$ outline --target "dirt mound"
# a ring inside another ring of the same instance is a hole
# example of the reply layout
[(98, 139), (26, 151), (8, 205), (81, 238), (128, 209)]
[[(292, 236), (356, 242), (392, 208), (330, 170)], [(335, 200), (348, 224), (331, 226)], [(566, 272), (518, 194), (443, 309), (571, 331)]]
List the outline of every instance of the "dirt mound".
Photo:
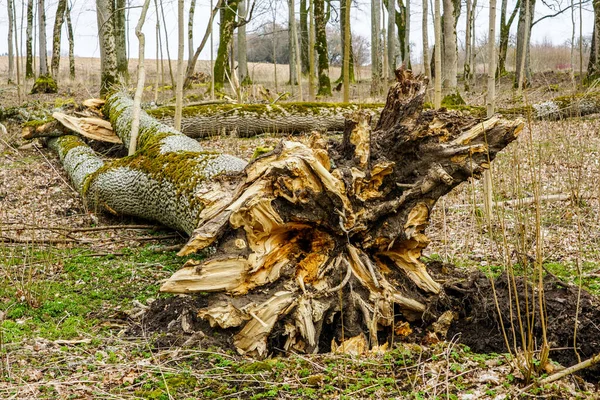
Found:
[[(482, 273), (477, 271), (445, 285), (445, 289), (451, 308), (458, 312), (459, 319), (453, 323), (447, 336), (461, 335), (459, 341), (478, 353), (503, 352), (507, 351), (490, 280)], [(564, 366), (570, 366), (580, 362), (574, 350), (574, 331), (577, 309), (578, 287), (574, 285), (565, 283), (550, 275), (545, 276), (544, 285), (547, 331), (547, 339), (551, 347), (550, 358)], [(597, 298), (582, 290), (579, 306), (578, 323), (576, 342), (579, 357), (584, 360), (600, 352), (600, 304)], [(504, 273), (494, 281), (498, 302), (510, 347), (521, 348), (521, 337), (515, 295), (515, 291), (509, 291), (509, 285), (513, 285)], [(514, 283), (518, 297), (524, 329), (527, 329), (527, 319), (524, 314), (527, 303), (532, 308), (532, 285), (517, 276)], [(536, 349), (542, 341), (542, 329), (539, 313), (536, 312), (532, 322)], [(582, 376), (591, 381), (600, 381), (600, 366), (597, 365), (582, 372)], [(453, 277), (460, 273), (450, 272)]]
[[(417, 342), (427, 341), (426, 336), (430, 326), (443, 311), (452, 310), (457, 312), (459, 319), (453, 322), (447, 334), (448, 339), (458, 335), (459, 342), (469, 346), (476, 353), (503, 353), (507, 351), (499, 320), (490, 280), (480, 271), (465, 272), (451, 265), (434, 262), (428, 266), (438, 281), (445, 281), (444, 288), (447, 296), (441, 296), (431, 303), (429, 312), (421, 326), (413, 325), (413, 334), (405, 337), (404, 341)], [(139, 323), (129, 329), (132, 335), (156, 335), (156, 347), (189, 346), (206, 348), (212, 346), (224, 349), (232, 349), (232, 336), (236, 333), (235, 329), (225, 330), (211, 327), (207, 322), (197, 317), (197, 310), (207, 306), (206, 299), (200, 296), (178, 296), (164, 298), (154, 301)], [(564, 283), (547, 274), (544, 283), (547, 320), (547, 337), (551, 347), (550, 358), (564, 366), (570, 366), (580, 361), (574, 351), (573, 338), (578, 291), (576, 286)], [(600, 322), (600, 305), (599, 300), (582, 290), (579, 309), (577, 337), (577, 348), (582, 361), (600, 352)], [(521, 342), (514, 296), (509, 295), (509, 282), (505, 274), (494, 280), (499, 307), (510, 345), (513, 349), (521, 347)], [(526, 305), (531, 303), (531, 283), (526, 286), (523, 278), (516, 278), (515, 283), (523, 316)], [(581, 375), (588, 380), (596, 382), (600, 380), (600, 365), (583, 371)], [(536, 344), (541, 343), (542, 333), (539, 316), (537, 312), (533, 322)], [(284, 330), (279, 328), (280, 334), (272, 336), (284, 340)], [(321, 351), (329, 351), (328, 343), (322, 343)], [(382, 342), (389, 338), (382, 331), (380, 337)], [(284, 348), (282, 343), (272, 348)], [(511, 326), (515, 326), (515, 335), (511, 331)], [(528, 323), (523, 317), (524, 327)], [(530, 295), (525, 298), (526, 291)]]

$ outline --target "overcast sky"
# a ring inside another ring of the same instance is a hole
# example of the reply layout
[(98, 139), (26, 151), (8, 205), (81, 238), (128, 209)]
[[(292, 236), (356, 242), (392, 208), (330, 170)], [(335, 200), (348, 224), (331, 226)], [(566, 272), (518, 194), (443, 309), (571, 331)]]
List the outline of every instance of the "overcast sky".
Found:
[[(100, 57), (94, 0), (71, 0), (73, 4), (72, 16), (75, 35), (75, 56), (88, 57)], [(570, 40), (572, 32), (571, 12), (568, 11), (558, 17), (541, 21), (532, 29), (532, 41), (537, 42), (547, 40), (555, 44), (562, 44)], [(353, 33), (370, 37), (370, 1), (359, 0), (353, 3), (351, 13)], [(422, 5), (421, 0), (411, 0), (411, 40), (414, 58), (421, 58), (421, 47)], [(163, 0), (167, 22), (168, 35), (172, 58), (176, 58), (177, 34), (177, 2), (173, 0)], [(197, 0), (194, 22), (194, 45), (199, 44), (206, 28), (211, 9), (209, 0)], [(156, 15), (152, 1), (143, 30), (146, 35), (146, 59), (154, 58), (156, 51)], [(129, 0), (132, 7), (128, 12), (129, 43), (133, 51), (131, 57), (136, 58), (138, 43), (134, 31), (140, 12), (141, 0)], [(483, 40), (487, 36), (488, 14), (488, 3), (477, 6), (476, 23), (476, 35)], [(8, 47), (6, 38), (7, 28), (7, 0), (0, 0), (0, 54), (6, 54)], [(267, 19), (271, 20), (273, 15), (268, 0), (256, 0), (263, 3), (262, 7), (257, 6), (256, 18), (248, 27), (249, 31), (255, 29)], [(48, 50), (51, 50), (51, 39), (57, 0), (46, 0)], [(583, 12), (583, 35), (590, 35), (593, 27), (593, 15), (590, 5), (585, 5)], [(288, 13), (286, 1), (278, 1), (276, 9), (277, 22), (286, 23)], [(464, 4), (458, 27), (459, 46), (463, 47), (465, 25)], [(554, 12), (538, 1), (534, 20)], [(26, 0), (15, 0), (16, 4), (18, 26), (21, 22), (21, 13), (26, 6)], [(433, 44), (433, 23), (429, 18), (429, 45)], [(214, 28), (214, 42), (216, 47), (218, 43), (218, 15)], [(65, 29), (63, 29), (62, 51), (66, 52), (68, 48)], [(210, 46), (206, 46), (200, 58), (210, 59)], [(555, 0), (558, 8), (567, 6), (571, 0)], [(575, 18), (578, 35), (579, 27), (578, 9)], [(515, 0), (509, 0), (509, 10), (514, 6)], [(512, 33), (516, 32), (517, 20), (513, 25)], [(432, 1), (430, 0), (430, 14), (433, 9)], [(186, 14), (190, 1), (186, 0)], [(186, 33), (186, 58), (188, 53)], [(187, 31), (187, 15), (185, 25)], [(501, 1), (497, 0), (499, 8)]]

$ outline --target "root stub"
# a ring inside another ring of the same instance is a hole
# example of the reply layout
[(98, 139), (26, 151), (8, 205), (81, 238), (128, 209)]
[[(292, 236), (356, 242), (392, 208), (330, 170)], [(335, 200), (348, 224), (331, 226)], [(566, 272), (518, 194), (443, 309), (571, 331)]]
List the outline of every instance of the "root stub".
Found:
[(504, 121), (497, 118), (482, 121), (454, 112), (421, 110), (427, 82), (406, 71), (398, 70), (398, 81), (391, 89), (376, 130), (372, 132), (368, 115), (357, 112), (348, 119), (342, 143), (328, 142), (315, 134), (308, 145), (283, 140), (276, 149), (252, 161), (240, 175), (237, 187), (217, 201), (199, 199), (204, 205), (198, 226), (179, 255), (185, 255), (215, 245), (216, 253), (202, 262), (190, 262), (162, 285), (161, 291), (176, 293), (205, 293), (208, 305), (197, 314), (216, 328), (239, 329), (232, 340), (239, 353), (262, 357), (271, 352), (270, 343), (279, 343), (284, 349), (305, 352), (329, 350), (332, 339), (339, 344), (343, 338), (364, 336), (369, 348), (378, 348), (384, 330), (390, 331), (400, 320), (413, 321), (421, 319), (430, 302), (443, 291), (419, 259), (429, 240), (424, 233), (433, 206), (440, 197), (465, 180), (479, 176), (498, 152), (516, 138), (523, 125), (521, 121)]

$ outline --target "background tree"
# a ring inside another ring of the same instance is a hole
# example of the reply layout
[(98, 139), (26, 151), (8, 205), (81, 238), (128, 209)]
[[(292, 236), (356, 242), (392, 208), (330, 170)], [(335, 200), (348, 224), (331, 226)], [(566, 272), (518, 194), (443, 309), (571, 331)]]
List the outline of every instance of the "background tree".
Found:
[(594, 18), (594, 22), (590, 54), (587, 71), (587, 80), (590, 81), (600, 78), (600, 18), (600, 0), (593, 0)]
[(471, 41), (472, 30), (471, 32), (472, 23), (472, 0), (466, 0), (466, 18), (465, 41), (465, 59), (463, 71), (464, 87), (466, 92), (470, 90), (470, 82), (472, 73), (471, 58), (472, 47), (471, 45), (472, 39)]
[(422, 0), (422, 39), (423, 45), (422, 49), (423, 57), (423, 67), (424, 73), (426, 77), (431, 78), (431, 71), (429, 67), (430, 63), (429, 54), (428, 26), (428, 4), (429, 0)]
[(442, 50), (442, 87), (444, 96), (456, 93), (457, 87), (458, 61), (456, 25), (460, 12), (460, 0), (443, 0), (443, 14), (442, 21), (443, 25)]
[(8, 76), (7, 83), (13, 83), (15, 59), (13, 51), (13, 47), (14, 43), (13, 38), (14, 24), (13, 20), (14, 14), (13, 9), (14, 5), (13, 0), (7, 0), (8, 27), (7, 42), (8, 40)]
[[(246, 34), (246, 24), (242, 22), (239, 26), (237, 33), (237, 50), (238, 72), (239, 79), (241, 83), (247, 83), (251, 80), (248, 75), (247, 43)], [(240, 0), (239, 5), (239, 10), (238, 14), (240, 19), (245, 20), (247, 16), (247, 0)]]
[(196, 0), (191, 0), (188, 16), (188, 62), (192, 59), (194, 54), (193, 37), (193, 31), (194, 19)]
[(111, 18), (114, 13), (114, 2), (111, 0), (96, 0), (96, 10), (99, 38), (101, 61), (101, 78), (100, 93), (102, 96), (108, 93), (109, 89), (120, 81), (117, 66), (117, 57), (114, 27)]
[(68, 5), (65, 12), (67, 27), (67, 34), (69, 45), (69, 74), (71, 79), (75, 79), (75, 66), (74, 43), (74, 37), (72, 24), (71, 19), (71, 10), (72, 6)]
[[(341, 51), (342, 59), (345, 59), (346, 43), (346, 33), (348, 34), (348, 41), (349, 61), (348, 65), (350, 82), (355, 83), (354, 60), (351, 31), (350, 22), (350, 18), (346, 14), (347, 7), (351, 8), (351, 0), (340, 0), (340, 27)], [(340, 72), (340, 76), (336, 82), (343, 82), (345, 71), (346, 66), (344, 62), (342, 62), (342, 67)], [(348, 24), (348, 33), (346, 30), (346, 24)]]
[(296, 85), (298, 82), (296, 68), (301, 66), (296, 66), (296, 56), (297, 52), (296, 43), (296, 27), (295, 8), (295, 4), (294, 0), (288, 0), (288, 31), (289, 63), (288, 61), (290, 78), (289, 84)]
[(523, 85), (529, 80), (531, 79), (531, 73), (529, 67), (531, 27), (535, 9), (535, 0), (521, 0), (519, 11), (519, 17), (517, 31), (516, 67), (515, 82), (515, 86), (521, 90)]
[(59, 0), (58, 2), (53, 31), (52, 59), (51, 60), (51, 73), (55, 80), (58, 76), (59, 68), (60, 66), (62, 27), (64, 20), (65, 13), (67, 8), (67, 0)]
[(395, 22), (396, 21), (395, 16), (396, 14), (394, 1), (390, 0), (383, 0), (383, 3), (386, 5), (388, 17), (387, 32), (387, 72), (389, 80), (393, 80), (396, 67), (396, 40), (394, 32)]
[(307, 0), (300, 0), (300, 16), (299, 20), (300, 24), (300, 46), (301, 64), (302, 74), (306, 75), (309, 71), (309, 38), (308, 15), (309, 12), (307, 4)]
[(217, 91), (222, 91), (225, 83), (226, 75), (230, 75), (231, 72), (229, 62), (229, 49), (232, 40), (235, 27), (239, 0), (224, 0), (220, 8), (219, 42), (216, 59), (214, 65), (214, 89)]
[[(381, 4), (380, 0), (371, 0), (371, 96), (376, 96), (381, 94), (381, 74), (382, 70), (381, 61), (381, 32), (380, 28), (381, 22)], [(425, 2), (429, 0), (422, 0)]]
[(498, 59), (497, 78), (506, 74), (506, 60), (509, 40), (510, 30), (517, 14), (522, 0), (517, 0), (514, 8), (512, 11), (510, 16), (507, 22), (507, 6), (508, 0), (502, 0), (500, 16), (500, 32), (498, 52)]
[(315, 31), (316, 45), (315, 45), (318, 56), (318, 87), (317, 96), (331, 96), (331, 84), (329, 76), (329, 58), (327, 46), (326, 24), (328, 19), (325, 10), (325, 0), (313, 0), (314, 4)]
[(34, 4), (34, 0), (27, 0), (27, 16), (26, 39), (26, 53), (25, 76), (27, 78), (33, 78), (35, 74), (33, 66), (33, 48), (32, 44), (33, 36), (33, 24)]
[(38, 6), (38, 23), (39, 35), (38, 39), (39, 45), (39, 76), (45, 76), (48, 74), (47, 55), (46, 28), (45, 6), (44, 0), (38, 0), (37, 4)]
[(112, 0), (115, 1), (113, 11), (115, 15), (110, 17), (114, 25), (115, 45), (117, 64), (117, 70), (121, 80), (125, 83), (129, 78), (127, 47), (126, 14), (127, 5), (126, 0)]

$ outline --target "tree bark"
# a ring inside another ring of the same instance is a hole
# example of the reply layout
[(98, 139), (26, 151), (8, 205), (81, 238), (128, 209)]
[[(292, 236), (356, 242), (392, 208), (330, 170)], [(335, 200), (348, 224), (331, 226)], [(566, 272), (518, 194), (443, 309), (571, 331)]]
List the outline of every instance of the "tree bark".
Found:
[(442, 72), (442, 88), (444, 96), (455, 94), (457, 90), (458, 58), (457, 51), (457, 46), (456, 23), (460, 14), (460, 0), (443, 0), (443, 14), (442, 19), (443, 23)]
[(227, 0), (222, 3), (220, 11), (219, 40), (219, 46), (217, 51), (217, 55), (214, 66), (214, 89), (217, 91), (222, 91), (224, 86), (226, 74), (230, 74), (229, 59), (229, 49), (235, 26), (235, 22), (239, 0)]
[[(237, 44), (237, 53), (238, 69), (239, 81), (242, 85), (250, 82), (250, 78), (248, 74), (247, 48), (246, 29), (246, 24), (244, 23), (238, 27)], [(244, 21), (247, 17), (247, 13), (248, 13), (246, 0), (240, 0), (239, 7), (239, 17)]]
[(67, 6), (65, 14), (66, 14), (67, 31), (67, 35), (69, 44), (69, 74), (71, 80), (75, 79), (75, 67), (74, 44), (74, 38), (73, 29), (71, 21), (71, 7)]
[(13, 16), (14, 16), (13, 9), (14, 5), (13, 0), (7, 0), (8, 27), (7, 42), (8, 40), (8, 77), (7, 81), (10, 85), (13, 83), (14, 75), (15, 59), (14, 54), (14, 47), (13, 34), (14, 29)]
[(292, 85), (297, 85), (298, 83), (296, 68), (301, 67), (296, 65), (296, 54), (298, 50), (296, 47), (296, 27), (295, 8), (295, 4), (294, 0), (288, 0), (288, 36), (289, 58), (289, 63), (288, 61), (290, 78), (289, 83)]
[(60, 63), (61, 37), (62, 37), (62, 27), (64, 20), (65, 13), (67, 8), (67, 0), (59, 0), (55, 17), (53, 32), (53, 44), (52, 49), (51, 70), (51, 74), (57, 80), (59, 71)]
[(188, 17), (188, 50), (189, 54), (188, 57), (188, 61), (189, 63), (192, 59), (194, 54), (193, 39), (193, 31), (194, 19), (196, 0), (191, 0)]
[(35, 76), (33, 64), (33, 48), (32, 44), (33, 34), (33, 20), (34, 0), (28, 0), (27, 5), (27, 16), (26, 39), (26, 56), (25, 77), (28, 79), (32, 78)]
[(309, 38), (308, 15), (308, 11), (307, 0), (300, 0), (300, 20), (299, 18), (300, 26), (300, 48), (301, 62), (302, 74), (304, 75), (308, 74), (309, 70)]
[(101, 62), (101, 80), (100, 93), (103, 97), (110, 91), (112, 87), (120, 82), (117, 66), (117, 55), (114, 28), (111, 18), (114, 12), (114, 4), (112, 0), (96, 0), (96, 10), (99, 35)]
[(435, 36), (434, 59), (434, 75), (435, 79), (434, 98), (434, 106), (437, 110), (441, 107), (442, 97), (442, 83), (443, 79), (442, 72), (442, 22), (440, 6), (441, 0), (435, 0), (434, 18)]
[(520, 6), (517, 33), (516, 67), (515, 82), (515, 87), (519, 87), (521, 84), (526, 85), (531, 78), (529, 64), (530, 40), (531, 34), (530, 30), (534, 15), (535, 7), (535, 0), (522, 0)]
[(431, 71), (429, 67), (430, 66), (429, 49), (428, 23), (428, 11), (429, 13), (428, 4), (429, 0), (422, 0), (422, 36), (423, 46), (422, 50), (423, 56), (423, 72), (426, 77), (431, 81)]
[(506, 20), (507, 10), (507, 4), (508, 0), (502, 0), (500, 20), (500, 32), (498, 54), (498, 60), (497, 77), (500, 77), (506, 74), (506, 61), (508, 46), (510, 31), (515, 18), (520, 7), (521, 0), (518, 0), (507, 22)]
[(115, 46), (117, 65), (117, 71), (120, 76), (120, 80), (126, 83), (129, 79), (127, 48), (126, 14), (127, 5), (126, 0), (111, 0), (115, 1), (114, 10), (114, 16), (109, 17), (114, 25)]
[(592, 81), (600, 77), (600, 43), (599, 39), (600, 35), (600, 0), (593, 0), (594, 16), (594, 21), (592, 37), (590, 54), (587, 71), (587, 80), (591, 82)]
[(381, 4), (380, 0), (371, 0), (371, 96), (376, 96), (380, 95), (382, 91), (381, 78), (382, 71), (381, 54), (381, 31), (380, 27), (381, 23)]
[[(387, 56), (388, 74), (388, 78), (390, 81), (394, 79), (394, 72), (396, 68), (396, 38), (394, 32), (395, 22), (396, 18), (395, 3), (393, 0), (387, 0), (387, 11), (388, 15), (387, 34)], [(386, 0), (382, 1), (386, 4)]]
[[(375, 349), (380, 334), (390, 334), (397, 320), (431, 320), (426, 307), (442, 293), (441, 285), (432, 278), (419, 258), (429, 241), (424, 232), (436, 201), (463, 181), (480, 175), (497, 153), (517, 137), (524, 123), (494, 119), (483, 121), (443, 111), (422, 113), (425, 83), (405, 71), (397, 71), (398, 82), (392, 88), (376, 129), (372, 133), (365, 115), (357, 112), (349, 120), (341, 142), (328, 142), (314, 135), (309, 145), (283, 140), (274, 151), (256, 158), (249, 164), (230, 156), (204, 151), (198, 143), (142, 114), (140, 121), (140, 150), (133, 156), (106, 163), (74, 135), (50, 140), (50, 145), (58, 152), (63, 165), (90, 208), (154, 220), (192, 235), (179, 254), (183, 256), (216, 244), (216, 253), (201, 261), (189, 261), (160, 287), (164, 293), (205, 293), (208, 306), (197, 311), (199, 316), (217, 327), (237, 330), (232, 340), (239, 353), (262, 357), (268, 354), (273, 343), (284, 343), (284, 349), (311, 353), (334, 340), (338, 342), (352, 336), (365, 335)], [(105, 108), (118, 135), (128, 145), (131, 101), (122, 94), (111, 95)]]
[[(472, 67), (470, 63), (471, 61), (471, 55), (472, 49), (471, 45), (472, 9), (472, 0), (466, 0), (466, 19), (465, 42), (465, 59), (463, 71), (464, 88), (467, 93), (470, 89), (470, 84), (472, 73), (471, 71)], [(503, 0), (504, 3), (508, 0)]]
[(39, 36), (38, 40), (39, 44), (39, 76), (45, 76), (48, 74), (47, 55), (46, 27), (45, 9), (44, 0), (38, 0), (38, 22)]
[[(241, 137), (249, 137), (265, 133), (291, 134), (315, 130), (323, 132), (328, 131), (343, 131), (345, 118), (342, 114), (354, 111), (360, 108), (374, 113), (379, 113), (384, 105), (378, 104), (368, 104), (354, 105), (350, 104), (306, 103), (283, 103), (269, 105), (263, 104), (243, 105), (231, 104), (201, 106), (184, 108), (182, 122), (182, 132), (191, 137), (198, 138), (223, 134), (234, 134)], [(159, 119), (172, 126), (174, 112), (173, 107), (163, 107), (153, 110), (148, 110), (149, 114)]]
[(177, 70), (176, 93), (176, 100), (174, 124), (176, 130), (181, 130), (181, 122), (183, 103), (184, 65), (184, 48), (185, 44), (184, 19), (184, 0), (178, 0), (178, 49)]
[[(346, 7), (351, 8), (348, 4), (350, 4), (352, 0), (340, 0), (340, 33), (341, 37), (342, 59), (342, 66), (340, 76), (336, 82), (344, 82), (344, 76), (347, 67), (349, 73), (348, 79), (351, 83), (355, 83), (354, 63), (354, 59), (352, 45), (352, 38), (350, 22), (350, 15), (346, 16)], [(346, 65), (346, 50), (349, 54), (348, 63), (348, 68)], [(346, 49), (346, 35), (348, 35), (348, 49)], [(346, 25), (348, 25), (348, 31), (346, 31)]]
[(314, 4), (315, 34), (316, 41), (315, 45), (318, 56), (318, 85), (317, 96), (331, 96), (331, 82), (329, 76), (329, 57), (327, 43), (326, 29), (325, 2), (324, 0), (312, 0)]

